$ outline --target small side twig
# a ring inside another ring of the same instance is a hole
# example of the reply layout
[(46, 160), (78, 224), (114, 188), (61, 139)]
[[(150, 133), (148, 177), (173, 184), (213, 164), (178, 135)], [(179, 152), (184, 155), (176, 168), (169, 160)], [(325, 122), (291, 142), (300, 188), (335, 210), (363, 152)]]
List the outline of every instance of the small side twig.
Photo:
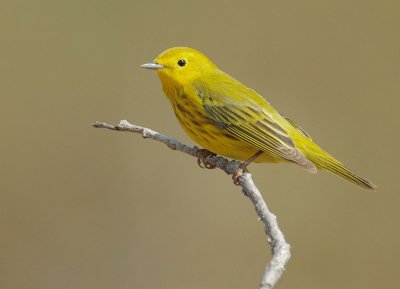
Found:
[[(270, 212), (260, 192), (253, 181), (251, 173), (243, 173), (238, 178), (239, 183), (242, 188), (243, 193), (251, 200), (255, 208), (257, 214), (264, 225), (265, 231), (268, 237), (268, 241), (272, 250), (272, 257), (266, 266), (261, 280), (260, 289), (273, 288), (283, 274), (284, 268), (290, 257), (290, 246), (286, 241), (282, 232), (279, 228), (275, 215)], [(96, 122), (92, 125), (96, 128), (104, 128), (117, 131), (126, 131), (140, 134), (145, 138), (149, 138), (163, 143), (173, 150), (177, 150), (192, 156), (196, 157), (198, 149), (186, 145), (173, 138), (169, 137), (147, 128), (131, 124), (125, 120), (121, 120), (116, 126), (101, 122)], [(242, 162), (227, 159), (219, 156), (209, 155), (206, 159), (207, 163), (219, 168), (229, 174), (233, 174), (240, 166)]]

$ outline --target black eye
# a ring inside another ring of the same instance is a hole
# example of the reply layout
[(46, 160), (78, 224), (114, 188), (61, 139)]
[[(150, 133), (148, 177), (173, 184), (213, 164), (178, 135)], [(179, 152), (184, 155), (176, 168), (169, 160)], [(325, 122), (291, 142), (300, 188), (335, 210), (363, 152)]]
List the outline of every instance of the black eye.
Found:
[(177, 63), (180, 67), (184, 67), (186, 64), (187, 63), (185, 59), (182, 59), (177, 62)]

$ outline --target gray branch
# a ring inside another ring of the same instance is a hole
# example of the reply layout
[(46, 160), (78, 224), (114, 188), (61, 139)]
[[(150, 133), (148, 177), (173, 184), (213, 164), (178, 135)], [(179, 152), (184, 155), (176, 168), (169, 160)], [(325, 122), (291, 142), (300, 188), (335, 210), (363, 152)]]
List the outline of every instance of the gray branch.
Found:
[[(290, 246), (286, 241), (283, 234), (279, 228), (275, 215), (270, 212), (260, 192), (253, 181), (251, 174), (242, 172), (239, 176), (238, 180), (243, 192), (252, 202), (255, 208), (257, 214), (264, 225), (265, 231), (268, 237), (268, 241), (272, 250), (272, 258), (266, 266), (260, 285), (260, 289), (273, 288), (283, 274), (284, 268), (290, 257)], [(97, 128), (105, 128), (118, 131), (127, 131), (141, 134), (145, 138), (149, 138), (163, 143), (173, 150), (177, 150), (192, 156), (197, 157), (198, 148), (185, 145), (177, 140), (159, 133), (150, 129), (131, 124), (125, 120), (121, 120), (118, 125), (112, 125), (100, 122), (96, 122), (92, 125)], [(210, 155), (206, 159), (207, 163), (216, 167), (224, 171), (228, 174), (232, 174), (238, 170), (241, 162), (227, 159), (223, 157)]]

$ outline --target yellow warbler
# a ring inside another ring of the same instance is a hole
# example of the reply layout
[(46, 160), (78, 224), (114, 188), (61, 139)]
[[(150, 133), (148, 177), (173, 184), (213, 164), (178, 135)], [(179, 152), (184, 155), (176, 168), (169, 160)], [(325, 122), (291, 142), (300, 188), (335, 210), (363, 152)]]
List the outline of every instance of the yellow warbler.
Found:
[(318, 169), (325, 169), (366, 189), (374, 189), (375, 185), (350, 170), (314, 143), (306, 132), (290, 119), (286, 118), (276, 111), (263, 97), (219, 69), (214, 63), (201, 53), (193, 49), (184, 47), (175, 47), (162, 52), (153, 62), (141, 65), (145, 68), (156, 70), (162, 83), (164, 93), (168, 98), (181, 125), (187, 134), (196, 142), (213, 153), (239, 160), (246, 160), (246, 165), (252, 161), (259, 162), (289, 162), (297, 164), (312, 173), (316, 173)]

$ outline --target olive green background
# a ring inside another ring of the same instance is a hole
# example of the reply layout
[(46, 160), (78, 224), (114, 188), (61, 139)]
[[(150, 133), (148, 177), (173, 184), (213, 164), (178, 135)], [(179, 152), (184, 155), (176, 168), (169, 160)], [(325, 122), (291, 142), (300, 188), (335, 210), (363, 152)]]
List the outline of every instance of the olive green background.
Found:
[(250, 202), (223, 172), (199, 169), (194, 159), (137, 135), (95, 129), (90, 126), (96, 120), (114, 123), (122, 119), (154, 129), (193, 145), (176, 120), (155, 73), (141, 69), (138, 65), (152, 60), (160, 51), (175, 46), (190, 46), (204, 52), (224, 70), (265, 96), (279, 111), (297, 121), (325, 149), (379, 186), (377, 192), (366, 191), (325, 172), (312, 176), (296, 166), (263, 164), (250, 167), (257, 183), (292, 247), (292, 257), (282, 280), (276, 288), (347, 288), (356, 289), (395, 288), (400, 283), (399, 166), (400, 25), (398, 1), (108, 1), (33, 1), (3, 0), (0, 9), (0, 91), (1, 143), (0, 162), (0, 288), (4, 289), (203, 288), (257, 288), (265, 265), (270, 255), (263, 229)]

